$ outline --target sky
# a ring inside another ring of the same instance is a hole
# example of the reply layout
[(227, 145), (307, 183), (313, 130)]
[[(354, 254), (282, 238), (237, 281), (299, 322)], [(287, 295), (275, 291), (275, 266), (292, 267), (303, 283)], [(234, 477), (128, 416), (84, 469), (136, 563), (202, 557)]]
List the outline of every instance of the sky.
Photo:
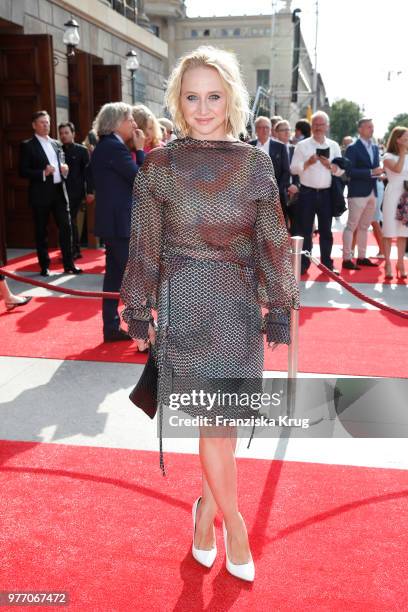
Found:
[[(408, 0), (388, 0), (384, 2), (368, 0), (318, 0), (319, 13), (318, 26), (318, 52), (317, 69), (322, 74), (330, 104), (340, 98), (352, 100), (364, 108), (364, 114), (373, 118), (377, 137), (383, 137), (389, 123), (395, 115), (408, 111)], [(220, 15), (271, 14), (272, 0), (205, 0), (186, 0), (187, 15), (191, 17)], [(302, 30), (310, 55), (314, 59), (316, 0), (293, 0), (290, 9), (300, 8)], [(283, 6), (283, 2), (276, 0), (275, 6)]]

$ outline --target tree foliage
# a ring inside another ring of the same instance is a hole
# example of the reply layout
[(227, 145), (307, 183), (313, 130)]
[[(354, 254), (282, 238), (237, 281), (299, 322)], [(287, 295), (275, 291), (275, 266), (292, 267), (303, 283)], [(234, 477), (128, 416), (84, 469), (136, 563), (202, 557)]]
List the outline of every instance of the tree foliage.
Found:
[(357, 133), (357, 122), (362, 116), (361, 109), (357, 103), (344, 99), (340, 99), (331, 104), (330, 115), (330, 137), (340, 143), (345, 136), (355, 136)]
[(386, 143), (393, 128), (397, 126), (403, 126), (408, 128), (408, 113), (401, 113), (397, 115), (396, 115), (389, 124), (387, 130), (386, 134), (384, 136), (384, 142)]

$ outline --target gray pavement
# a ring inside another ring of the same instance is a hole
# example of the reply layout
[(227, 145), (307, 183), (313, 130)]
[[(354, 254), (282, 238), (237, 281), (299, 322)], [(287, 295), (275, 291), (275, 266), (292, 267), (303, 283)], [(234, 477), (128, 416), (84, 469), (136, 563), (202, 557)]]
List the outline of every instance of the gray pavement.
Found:
[[(154, 451), (158, 451), (157, 419), (151, 420), (128, 400), (128, 396), (142, 369), (141, 365), (11, 357), (0, 357), (0, 439), (38, 442)], [(408, 469), (407, 440), (397, 438), (390, 439), (312, 438), (306, 439), (284, 438), (280, 439), (255, 437), (247, 450), (247, 438), (241, 438), (238, 443), (237, 456), (250, 458), (277, 459), (333, 464)], [(198, 440), (194, 438), (164, 438), (164, 451), (194, 454), (198, 452)], [(281, 372), (266, 372), (267, 377), (282, 376)]]

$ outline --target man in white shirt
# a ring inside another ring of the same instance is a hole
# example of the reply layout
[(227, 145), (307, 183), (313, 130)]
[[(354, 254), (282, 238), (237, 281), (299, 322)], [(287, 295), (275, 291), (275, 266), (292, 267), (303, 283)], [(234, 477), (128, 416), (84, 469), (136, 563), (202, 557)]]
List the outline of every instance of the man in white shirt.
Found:
[[(314, 217), (318, 216), (318, 223), (321, 260), (324, 265), (338, 274), (339, 270), (334, 270), (331, 255), (333, 240), (331, 228), (332, 224), (331, 190), (332, 176), (340, 176), (345, 172), (330, 161), (337, 157), (341, 157), (340, 147), (336, 142), (326, 137), (329, 127), (329, 117), (324, 111), (317, 111), (312, 117), (312, 136), (299, 142), (296, 146), (290, 167), (291, 174), (299, 175), (300, 182), (298, 211), (299, 215), (298, 228), (304, 239), (304, 250), (312, 251), (312, 236)], [(310, 261), (306, 256), (302, 255), (301, 273), (305, 273), (310, 265)]]
[(66, 164), (62, 163), (61, 154), (62, 150), (58, 142), (49, 137), (50, 127), (50, 118), (47, 111), (38, 111), (33, 115), (32, 124), (35, 133), (32, 138), (21, 143), (20, 150), (20, 176), (29, 179), (29, 203), (32, 209), (35, 229), (35, 239), (41, 276), (49, 276), (49, 268), (50, 260), (48, 252), (48, 241), (47, 230), (50, 213), (54, 216), (59, 232), (59, 241), (63, 259), (63, 264), (65, 273), (80, 274), (82, 270), (74, 266), (72, 248), (72, 231), (70, 217), (69, 200), (64, 182), (69, 170)]

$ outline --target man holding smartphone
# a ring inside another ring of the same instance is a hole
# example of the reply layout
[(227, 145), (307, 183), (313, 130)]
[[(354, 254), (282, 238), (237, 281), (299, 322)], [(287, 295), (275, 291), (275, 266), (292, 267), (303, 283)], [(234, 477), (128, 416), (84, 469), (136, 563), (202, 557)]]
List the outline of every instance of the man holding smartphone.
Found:
[[(336, 157), (341, 157), (341, 152), (338, 143), (326, 137), (329, 127), (329, 117), (324, 111), (318, 111), (312, 115), (312, 122), (311, 126), (312, 136), (301, 141), (296, 146), (290, 167), (291, 174), (299, 175), (300, 183), (298, 205), (298, 222), (297, 226), (304, 239), (304, 250), (312, 251), (312, 233), (315, 214), (318, 218), (320, 253), (322, 263), (338, 275), (339, 271), (334, 269), (331, 255), (333, 240), (331, 227), (332, 223), (331, 188), (332, 176), (340, 176), (345, 172), (330, 161)], [(305, 274), (310, 265), (310, 260), (302, 254), (301, 274)]]

